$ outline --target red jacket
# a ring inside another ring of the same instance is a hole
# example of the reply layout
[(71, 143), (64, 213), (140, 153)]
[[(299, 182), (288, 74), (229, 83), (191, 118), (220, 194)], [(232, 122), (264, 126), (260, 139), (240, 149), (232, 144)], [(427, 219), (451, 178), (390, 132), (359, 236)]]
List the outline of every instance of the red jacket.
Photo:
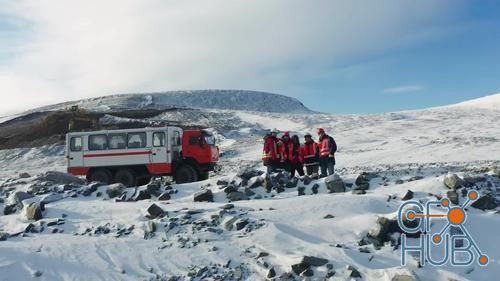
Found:
[(269, 136), (264, 139), (264, 143), (262, 160), (267, 161), (265, 160), (269, 160), (274, 161), (279, 159), (279, 152), (277, 146), (277, 138), (270, 136)]
[(329, 136), (325, 134), (320, 138), (318, 146), (319, 146), (319, 151), (320, 157), (328, 156), (336, 152), (336, 145), (334, 140)]
[(293, 165), (303, 164), (303, 158), (301, 146), (292, 142), (289, 142), (288, 145), (288, 158), (287, 158)]
[(313, 140), (312, 142), (306, 143), (301, 147), (301, 156), (303, 160), (303, 162), (305, 166), (309, 166), (318, 165), (319, 163), (319, 157), (318, 159), (319, 153), (318, 146)]

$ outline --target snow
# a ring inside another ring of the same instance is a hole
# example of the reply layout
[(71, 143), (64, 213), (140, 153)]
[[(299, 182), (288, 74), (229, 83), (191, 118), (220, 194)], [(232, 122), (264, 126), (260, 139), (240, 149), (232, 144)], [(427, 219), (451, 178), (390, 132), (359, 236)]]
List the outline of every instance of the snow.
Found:
[(500, 110), (500, 92), (499, 94), (491, 95), (476, 99), (467, 101), (453, 105), (453, 107), (467, 107), (481, 109), (489, 109)]
[[(456, 268), (450, 266), (418, 268), (416, 261), (412, 259), (407, 267), (400, 266), (400, 252), (385, 244), (379, 251), (370, 246), (371, 254), (359, 252), (358, 241), (374, 226), (378, 216), (395, 217), (402, 198), (410, 188), (416, 198), (425, 202), (448, 193), (442, 179), (450, 170), (462, 177), (470, 174), (491, 175), (491, 169), (500, 165), (499, 157), (500, 143), (498, 112), (490, 107), (499, 99), (497, 95), (478, 101), (467, 102), (460, 105), (416, 111), (383, 114), (351, 115), (256, 112), (251, 110), (203, 109), (164, 113), (159, 119), (174, 121), (188, 120), (209, 126), (223, 153), (221, 160), (222, 171), (207, 181), (173, 186), (179, 191), (168, 202), (159, 202), (153, 199), (136, 202), (116, 202), (104, 196), (50, 198), (44, 217), (46, 221), (67, 215), (63, 233), (52, 234), (48, 231), (23, 237), (19, 236), (0, 242), (0, 280), (159, 280), (156, 276), (185, 274), (189, 265), (225, 264), (230, 259), (233, 265), (245, 264), (250, 271), (245, 280), (263, 280), (268, 270), (262, 265), (263, 260), (274, 267), (278, 274), (286, 272), (305, 255), (327, 258), (337, 272), (332, 280), (350, 280), (347, 266), (352, 265), (360, 271), (364, 280), (390, 281), (395, 274), (407, 273), (421, 280), (495, 280), (500, 273), (500, 246), (498, 239), (500, 216), (496, 210), (484, 211), (469, 208), (467, 226), (482, 250), (490, 256), (490, 264), (486, 267), (472, 266)], [(154, 202), (169, 213), (167, 218), (183, 216), (189, 208), (203, 211), (194, 217), (207, 219), (220, 212), (220, 207), (227, 203), (225, 193), (216, 186), (217, 180), (234, 180), (240, 169), (247, 167), (265, 170), (260, 161), (263, 135), (267, 129), (275, 128), (302, 136), (306, 132), (315, 132), (316, 127), (322, 127), (335, 138), (339, 147), (336, 170), (345, 182), (353, 182), (362, 171), (376, 172), (387, 178), (385, 183), (380, 177), (372, 181), (366, 195), (355, 195), (350, 192), (329, 194), (322, 180), (315, 181), (319, 186), (319, 194), (313, 195), (311, 185), (306, 186), (305, 196), (297, 196), (297, 188), (287, 189), (282, 193), (272, 192), (273, 198), (262, 187), (253, 190), (264, 199), (233, 202), (236, 214), (224, 214), (223, 223), (237, 215), (265, 225), (248, 233), (232, 230), (217, 234), (209, 232), (191, 232), (185, 236), (210, 240), (191, 248), (177, 248), (175, 233), (168, 232), (160, 220), (156, 220), (159, 228), (155, 237), (145, 240), (144, 233), (148, 220), (145, 216), (148, 207)], [(64, 146), (53, 146), (0, 151), (0, 187), (28, 190), (35, 176), (46, 171), (65, 171)], [(129, 236), (116, 238), (111, 235), (74, 235), (88, 228), (106, 224), (127, 226), (135, 225), (135, 229)], [(0, 215), (0, 232), (16, 233), (23, 230), (29, 222), (19, 212), (9, 215)], [(214, 191), (215, 203), (193, 202), (193, 194), (203, 186)], [(95, 99), (86, 103), (109, 109), (109, 99)], [(320, 280), (326, 273), (326, 267), (314, 268), (314, 280)], [(154, 94), (141, 100), (143, 106), (150, 106), (156, 99)], [(32, 178), (17, 179), (20, 172), (29, 172)], [(257, 253), (266, 251), (268, 257), (256, 259)], [(106, 122), (124, 121), (107, 115)], [(498, 197), (500, 186), (493, 186), (494, 195)], [(322, 219), (327, 214), (334, 215), (333, 219)], [(175, 246), (161, 248), (171, 242)], [(39, 270), (41, 277), (32, 277)], [(105, 194), (106, 186), (98, 189)], [(388, 201), (390, 195), (398, 198)], [(423, 179), (412, 180), (417, 175)], [(400, 178), (404, 184), (396, 183)], [(215, 246), (217, 251), (209, 250)]]

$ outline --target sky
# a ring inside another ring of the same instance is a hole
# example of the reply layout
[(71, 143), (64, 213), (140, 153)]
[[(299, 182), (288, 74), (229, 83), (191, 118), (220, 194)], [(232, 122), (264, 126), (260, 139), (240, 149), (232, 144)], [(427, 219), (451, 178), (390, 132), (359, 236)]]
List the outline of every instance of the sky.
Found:
[(279, 93), (297, 98), (312, 110), (336, 113), (386, 112), (451, 104), (500, 92), (500, 1), (432, 0), (387, 0), (373, 1), (351, 0), (252, 0), (175, 1), (171, 0), (94, 0), (76, 1), (54, 0), (0, 0), (0, 116), (14, 113), (34, 107), (71, 100), (121, 93), (158, 92), (172, 90), (218, 89), (244, 89)]

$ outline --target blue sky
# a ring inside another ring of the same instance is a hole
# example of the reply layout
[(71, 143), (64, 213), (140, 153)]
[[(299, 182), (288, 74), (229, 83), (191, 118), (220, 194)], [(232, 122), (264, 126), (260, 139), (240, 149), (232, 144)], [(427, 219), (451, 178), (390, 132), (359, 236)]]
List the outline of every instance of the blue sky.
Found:
[(372, 1), (322, 0), (314, 2), (297, 0), (256, 1), (218, 0), (212, 3), (189, 0), (180, 2), (172, 1), (68, 1), (56, 0), (48, 2), (0, 0), (0, 90), (3, 102), (0, 106), (0, 116), (37, 106), (69, 100), (118, 93), (195, 89), (244, 89), (274, 92), (296, 97), (312, 109), (325, 112), (346, 113), (382, 112), (421, 108), (454, 103), (500, 92), (500, 1), (430, 0), (390, 0)]

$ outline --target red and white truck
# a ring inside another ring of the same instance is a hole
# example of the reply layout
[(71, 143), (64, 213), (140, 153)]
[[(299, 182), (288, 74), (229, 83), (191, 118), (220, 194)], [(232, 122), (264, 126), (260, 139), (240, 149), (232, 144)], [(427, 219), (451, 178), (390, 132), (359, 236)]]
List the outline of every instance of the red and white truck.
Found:
[(72, 132), (67, 134), (66, 139), (68, 166), (68, 173), (79, 176), (86, 176), (88, 181), (97, 181), (105, 183), (113, 183), (120, 182), (128, 186), (133, 186), (137, 184), (147, 182), (152, 176), (172, 176), (177, 183), (186, 183), (207, 179), (209, 171), (213, 171), (219, 158), (219, 150), (215, 143), (214, 138), (208, 131), (197, 129), (184, 130), (178, 127), (167, 126), (165, 127), (151, 127), (139, 129), (131, 129), (85, 132)]

